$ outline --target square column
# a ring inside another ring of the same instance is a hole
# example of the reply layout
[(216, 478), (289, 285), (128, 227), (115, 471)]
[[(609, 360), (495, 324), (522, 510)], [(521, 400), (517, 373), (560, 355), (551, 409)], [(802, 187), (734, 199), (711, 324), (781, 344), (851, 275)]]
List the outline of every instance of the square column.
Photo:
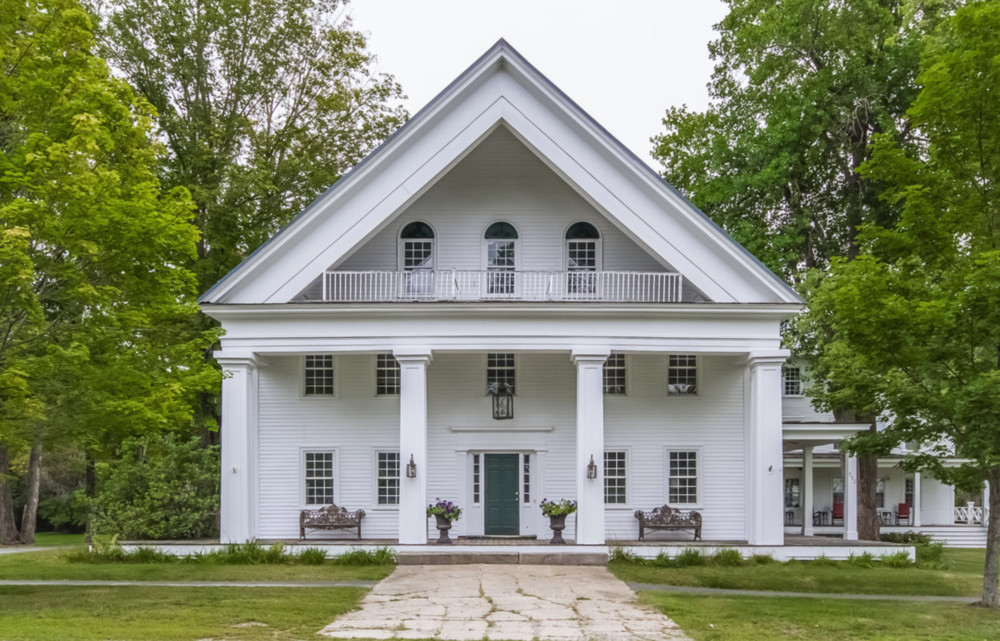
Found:
[[(605, 543), (605, 523), (603, 481), (604, 421), (603, 368), (611, 349), (587, 347), (574, 349), (571, 354), (571, 359), (577, 370), (576, 437), (576, 479), (578, 510), (576, 516), (576, 543), (600, 545)], [(597, 467), (597, 478), (587, 478), (587, 469), (592, 459)]]
[(747, 362), (747, 377), (745, 410), (746, 420), (747, 487), (748, 498), (746, 514), (748, 543), (752, 545), (782, 545), (784, 541), (784, 517), (782, 419), (782, 366), (789, 355), (788, 350), (750, 352)]
[(843, 459), (844, 463), (844, 540), (858, 540), (858, 461), (856, 456), (845, 454)]
[(814, 532), (813, 513), (813, 447), (803, 447), (803, 485), (802, 489), (803, 495), (803, 527), (802, 532), (804, 536), (813, 536)]
[(237, 353), (222, 351), (213, 354), (223, 370), (221, 422), (220, 429), (221, 453), (220, 514), (220, 543), (244, 543), (256, 539), (256, 513), (255, 478), (257, 397), (258, 393), (257, 376), (258, 361), (253, 353)]
[[(398, 540), (400, 544), (427, 544), (427, 518), (426, 514), (427, 498), (427, 391), (426, 370), (432, 356), (430, 348), (401, 348), (392, 351), (400, 366), (400, 490)], [(411, 458), (416, 466), (416, 478), (407, 477), (406, 470)]]
[(913, 505), (911, 506), (913, 527), (921, 527), (921, 512), (920, 508), (921, 500), (921, 475), (919, 471), (914, 473), (913, 480)]

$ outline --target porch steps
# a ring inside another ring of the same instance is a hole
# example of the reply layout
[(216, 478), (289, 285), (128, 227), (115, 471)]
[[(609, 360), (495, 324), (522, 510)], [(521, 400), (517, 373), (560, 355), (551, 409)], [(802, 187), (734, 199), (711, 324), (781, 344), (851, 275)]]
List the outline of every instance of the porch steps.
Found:
[(946, 547), (965, 548), (986, 548), (987, 528), (982, 526), (952, 526), (932, 527), (925, 526), (916, 529), (931, 536), (933, 541), (943, 543)]
[(462, 564), (567, 565), (587, 565), (602, 566), (608, 563), (608, 555), (606, 551), (597, 552), (561, 549), (557, 550), (544, 549), (537, 551), (506, 550), (494, 548), (473, 550), (467, 549), (445, 550), (399, 550), (397, 558), (398, 565), (439, 565)]

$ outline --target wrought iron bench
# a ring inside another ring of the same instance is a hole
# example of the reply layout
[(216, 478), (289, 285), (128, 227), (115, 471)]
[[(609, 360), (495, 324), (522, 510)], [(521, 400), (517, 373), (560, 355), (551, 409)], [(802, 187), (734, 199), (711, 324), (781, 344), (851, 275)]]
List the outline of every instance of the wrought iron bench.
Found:
[(644, 540), (646, 530), (676, 530), (693, 532), (695, 541), (701, 539), (702, 518), (700, 513), (692, 511), (683, 511), (672, 508), (667, 504), (647, 512), (638, 509), (634, 514), (639, 523), (639, 540)]
[(351, 530), (357, 529), (357, 539), (361, 540), (361, 521), (365, 515), (364, 510), (350, 511), (333, 504), (314, 510), (301, 510), (300, 515), (300, 539), (305, 539), (306, 529)]

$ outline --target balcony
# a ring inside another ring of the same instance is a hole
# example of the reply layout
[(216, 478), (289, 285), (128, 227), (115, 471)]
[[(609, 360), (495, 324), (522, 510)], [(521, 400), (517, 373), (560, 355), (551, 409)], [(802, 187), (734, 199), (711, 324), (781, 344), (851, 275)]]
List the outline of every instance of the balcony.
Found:
[(681, 301), (682, 275), (675, 273), (621, 272), (609, 271), (536, 272), (520, 271), (444, 271), (416, 270), (406, 272), (384, 271), (326, 271), (323, 278), (322, 300), (326, 302), (423, 302), (446, 301), (571, 301), (643, 303), (672, 303)]

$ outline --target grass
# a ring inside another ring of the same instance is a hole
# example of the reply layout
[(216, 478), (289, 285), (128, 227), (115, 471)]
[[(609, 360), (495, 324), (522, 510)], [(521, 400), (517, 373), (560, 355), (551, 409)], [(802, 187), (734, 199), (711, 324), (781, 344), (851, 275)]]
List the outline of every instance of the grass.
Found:
[[(36, 539), (35, 546), (41, 547), (58, 546), (75, 546), (84, 544), (84, 534), (43, 533), (36, 533)], [(6, 546), (0, 545), (0, 547), (8, 547)]]
[(778, 563), (752, 563), (737, 567), (725, 567), (712, 563), (702, 566), (689, 564), (684, 567), (658, 567), (620, 560), (610, 563), (609, 567), (616, 576), (628, 582), (719, 588), (867, 594), (964, 596), (977, 597), (981, 591), (985, 550), (944, 549), (942, 560), (934, 568), (918, 567), (892, 567), (899, 562), (871, 560), (871, 567), (861, 567), (869, 563), (868, 559), (857, 558), (852, 562), (822, 561)]
[(316, 633), (340, 614), (356, 607), (366, 590), (358, 588), (318, 588), (296, 589), (259, 588), (166, 588), (144, 587), (113, 588), (49, 587), (0, 587), (0, 633), (5, 641), (94, 641), (108, 639), (110, 634), (116, 639), (155, 639), (162, 641), (205, 639), (221, 639), (245, 641), (282, 641), (315, 637)]
[(32, 579), (170, 581), (333, 581), (380, 580), (392, 572), (394, 565), (335, 565), (331, 560), (321, 565), (293, 564), (234, 565), (196, 562), (94, 563), (71, 562), (69, 559), (75, 549), (32, 552), (23, 554), (0, 555), (0, 579)]
[(695, 641), (770, 641), (776, 639), (794, 639), (798, 641), (840, 641), (846, 639), (859, 639), (883, 641), (966, 641), (996, 639), (1000, 623), (1000, 613), (967, 605), (918, 602), (839, 600), (748, 597), (724, 597), (668, 594), (646, 591), (641, 593), (641, 601), (654, 606), (667, 614)]

